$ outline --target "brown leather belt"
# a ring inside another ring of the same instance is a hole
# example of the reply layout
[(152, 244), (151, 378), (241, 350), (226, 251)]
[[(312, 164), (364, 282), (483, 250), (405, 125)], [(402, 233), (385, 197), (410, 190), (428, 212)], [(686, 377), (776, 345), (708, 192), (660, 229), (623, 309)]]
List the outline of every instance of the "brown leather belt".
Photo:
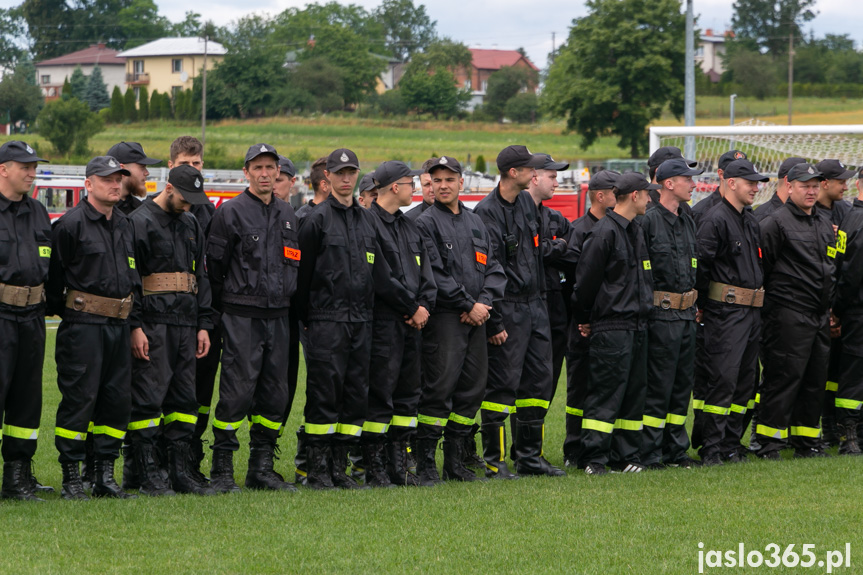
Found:
[(196, 276), (192, 274), (184, 272), (175, 272), (171, 273), (157, 273), (142, 277), (143, 295), (151, 295), (159, 293), (179, 292), (197, 294), (198, 288)]
[(0, 303), (18, 307), (25, 307), (38, 304), (44, 302), (44, 284), (40, 284), (36, 286), (17, 286), (0, 283)]
[(679, 293), (656, 291), (653, 292), (653, 302), (654, 306), (669, 310), (686, 310), (695, 305), (698, 293), (695, 289), (684, 293)]
[(764, 295), (764, 288), (750, 289), (715, 282), (711, 282), (709, 286), (708, 298), (718, 302), (743, 306), (754, 307), (763, 307)]
[(66, 307), (81, 312), (112, 318), (127, 319), (132, 308), (133, 298), (132, 293), (123, 299), (109, 298), (95, 295), (76, 290), (68, 290), (66, 298)]

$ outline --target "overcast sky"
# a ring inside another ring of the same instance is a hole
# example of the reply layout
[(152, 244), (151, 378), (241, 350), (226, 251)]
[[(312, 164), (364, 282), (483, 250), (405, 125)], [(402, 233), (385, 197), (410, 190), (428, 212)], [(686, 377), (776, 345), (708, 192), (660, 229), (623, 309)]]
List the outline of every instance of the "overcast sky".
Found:
[[(566, 39), (573, 19), (586, 15), (585, 2), (578, 0), (433, 0), (414, 0), (415, 5), (424, 4), (431, 19), (436, 20), (438, 33), (465, 43), (470, 47), (509, 49), (524, 47), (530, 58), (540, 68), (545, 67), (547, 55), (552, 50), (552, 32), (556, 33), (557, 46)], [(233, 0), (209, 0), (203, 4), (170, 0), (156, 0), (160, 13), (174, 21), (182, 20), (186, 11), (191, 10), (201, 13), (203, 21), (211, 19), (219, 25), (225, 25), (251, 12), (266, 12), (274, 15), (289, 7), (302, 7), (309, 2), (300, 0), (248, 0), (244, 2)], [(859, 49), (863, 43), (863, 13), (855, 0), (817, 0), (816, 8), (820, 14), (806, 27), (820, 37), (828, 33), (851, 35)], [(700, 28), (720, 31), (730, 26), (732, 0), (694, 0), (694, 9)], [(352, 0), (369, 10), (380, 4), (380, 0)], [(0, 7), (18, 6), (21, 0), (0, 0)]]

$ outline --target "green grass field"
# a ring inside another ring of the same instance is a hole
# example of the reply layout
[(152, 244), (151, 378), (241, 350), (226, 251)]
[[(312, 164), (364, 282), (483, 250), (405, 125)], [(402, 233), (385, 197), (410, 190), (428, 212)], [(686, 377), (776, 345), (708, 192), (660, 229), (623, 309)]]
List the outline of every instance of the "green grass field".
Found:
[[(857, 558), (863, 533), (859, 499), (862, 458), (835, 457), (827, 460), (753, 461), (745, 465), (592, 477), (570, 469), (567, 478), (523, 478), (519, 481), (356, 492), (245, 493), (204, 499), (192, 496), (124, 501), (66, 502), (51, 494), (42, 505), (0, 501), (0, 574), (156, 574), (405, 573), (564, 573), (609, 574), (698, 573), (698, 542), (708, 549), (762, 549), (769, 544), (813, 544), (820, 560), (830, 550), (852, 546), (851, 568), (833, 572), (863, 573)], [(55, 330), (49, 328), (44, 380), (45, 394), (42, 426), (35, 466), (38, 479), (59, 489), (60, 471), (53, 442), (54, 418), (59, 397), (53, 355)], [(564, 383), (549, 413), (546, 449), (550, 462), (562, 466)], [(276, 470), (293, 478), (294, 434), (287, 434), (280, 442), (282, 454)], [(762, 568), (757, 573), (824, 573), (825, 569)], [(288, 429), (297, 429), (304, 398), (300, 389)], [(246, 446), (235, 459), (238, 484), (245, 475)], [(242, 428), (241, 441), (247, 440), (247, 427)]]

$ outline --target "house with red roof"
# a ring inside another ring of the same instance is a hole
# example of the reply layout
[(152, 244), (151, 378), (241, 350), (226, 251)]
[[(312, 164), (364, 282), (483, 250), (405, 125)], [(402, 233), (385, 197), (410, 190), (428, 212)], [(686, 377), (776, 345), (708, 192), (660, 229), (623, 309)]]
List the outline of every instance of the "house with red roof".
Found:
[(71, 76), (76, 67), (80, 66), (85, 76), (89, 76), (95, 67), (99, 65), (109, 96), (117, 85), (121, 90), (125, 90), (125, 73), (126, 59), (117, 56), (119, 51), (107, 48), (105, 44), (92, 44), (88, 48), (36, 63), (36, 81), (47, 101), (60, 97), (64, 81)]
[[(472, 62), (470, 69), (458, 69), (455, 74), (457, 84), (459, 88), (468, 88), (471, 92), (472, 98), (468, 108), (472, 110), (482, 102), (486, 92), (488, 79), (494, 72), (505, 66), (514, 67), (524, 67), (538, 72), (538, 68), (525, 56), (516, 50), (504, 50), (471, 48)], [(528, 88), (535, 93), (536, 86)]]

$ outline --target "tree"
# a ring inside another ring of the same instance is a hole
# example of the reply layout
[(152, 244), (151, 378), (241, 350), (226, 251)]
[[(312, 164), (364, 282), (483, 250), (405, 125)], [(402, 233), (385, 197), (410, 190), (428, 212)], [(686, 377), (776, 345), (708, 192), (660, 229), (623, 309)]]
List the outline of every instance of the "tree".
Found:
[(434, 43), (424, 52), (415, 54), (399, 83), (403, 101), (408, 108), (419, 113), (431, 113), (436, 117), (440, 116), (451, 117), (463, 109), (469, 100), (470, 94), (468, 90), (460, 90), (457, 86), (453, 71), (468, 67), (473, 59), (466, 46), (448, 39), (444, 39)]
[(275, 92), (273, 106), (275, 111), (289, 111), (308, 112), (313, 111), (326, 112), (343, 109), (344, 101), (342, 97), (344, 80), (342, 71), (324, 59), (311, 59), (303, 62), (294, 70), (290, 74), (288, 82)]
[(162, 117), (161, 114), (160, 103), (161, 95), (158, 90), (154, 90), (150, 96), (149, 105), (149, 119), (159, 119)]
[(159, 110), (159, 117), (163, 119), (167, 119), (171, 118), (172, 110), (171, 106), (172, 106), (170, 94), (164, 93), (160, 95)]
[(382, 23), (386, 39), (386, 48), (391, 55), (403, 62), (409, 61), (412, 55), (427, 48), (436, 38), (436, 21), (431, 20), (427, 14), (424, 5), (415, 6), (412, 0), (383, 0), (380, 6), (374, 10), (372, 14), (375, 19)]
[(5, 118), (7, 111), (11, 124), (21, 122), (28, 124), (34, 121), (44, 104), (44, 99), (40, 88), (34, 84), (35, 74), (35, 69), (31, 61), (23, 60), (17, 64), (12, 74), (6, 74), (0, 82), (0, 110)]
[(150, 108), (149, 104), (150, 100), (148, 91), (146, 87), (144, 86), (139, 88), (138, 103), (138, 119), (142, 121), (150, 119)]
[(90, 138), (101, 131), (104, 127), (101, 119), (98, 115), (91, 112), (85, 103), (74, 98), (67, 101), (61, 99), (49, 102), (38, 115), (37, 122), (39, 133), (53, 145), (58, 154), (66, 156), (71, 150), (80, 155), (88, 154), (88, 143)]
[(551, 115), (567, 118), (567, 131), (576, 131), (581, 137), (581, 147), (586, 148), (602, 136), (615, 135), (619, 137), (618, 146), (628, 150), (633, 158), (647, 152), (647, 126), (659, 118), (666, 107), (678, 118), (682, 115), (685, 41), (685, 19), (678, 0), (587, 0), (588, 15), (575, 20), (567, 42), (550, 68), (546, 85), (542, 95), (543, 106)]
[(20, 59), (24, 57), (26, 52), (22, 47), (25, 36), (24, 31), (26, 24), (21, 15), (19, 10), (15, 8), (8, 9), (0, 9), (0, 68), (9, 69), (13, 69)]
[(787, 55), (789, 32), (793, 32), (794, 38), (802, 38), (801, 26), (815, 17), (816, 13), (812, 9), (816, 0), (735, 0), (733, 6), (732, 27), (737, 42), (741, 42), (751, 49), (766, 50), (774, 57)]
[(777, 79), (776, 69), (770, 57), (766, 54), (741, 48), (734, 51), (727, 64), (733, 82), (739, 91), (739, 96), (753, 96), (760, 100), (775, 94)]
[(129, 49), (166, 36), (172, 28), (170, 21), (158, 13), (158, 8), (153, 0), (132, 0), (129, 4), (120, 10), (116, 17), (121, 29), (124, 42), (123, 49)]
[(135, 122), (137, 119), (137, 114), (136, 99), (134, 91), (132, 87), (128, 87), (124, 96), (124, 116), (126, 121), (131, 122)]
[(201, 14), (191, 11), (186, 11), (185, 14), (184, 20), (173, 24), (171, 28), (172, 35), (178, 37), (194, 37), (199, 36), (202, 27), (200, 19), (201, 19)]
[(118, 123), (122, 123), (125, 119), (125, 105), (123, 95), (119, 87), (120, 86), (115, 86), (112, 92), (110, 106), (110, 110), (109, 117), (111, 122)]
[(506, 103), (505, 110), (505, 117), (514, 122), (519, 123), (535, 123), (539, 116), (538, 109), (538, 100), (535, 94), (530, 91), (525, 93), (520, 93), (509, 99)]
[(537, 75), (534, 70), (523, 67), (504, 66), (489, 75), (484, 103), (486, 113), (498, 120), (503, 119), (507, 102), (521, 92), (537, 85)]
[(107, 92), (107, 88), (102, 75), (101, 67), (95, 66), (88, 79), (85, 94), (85, 100), (88, 104), (91, 111), (96, 112), (110, 106), (111, 102)]
[(80, 66), (76, 66), (69, 78), (70, 96), (83, 102), (86, 102), (87, 78), (84, 74)]

